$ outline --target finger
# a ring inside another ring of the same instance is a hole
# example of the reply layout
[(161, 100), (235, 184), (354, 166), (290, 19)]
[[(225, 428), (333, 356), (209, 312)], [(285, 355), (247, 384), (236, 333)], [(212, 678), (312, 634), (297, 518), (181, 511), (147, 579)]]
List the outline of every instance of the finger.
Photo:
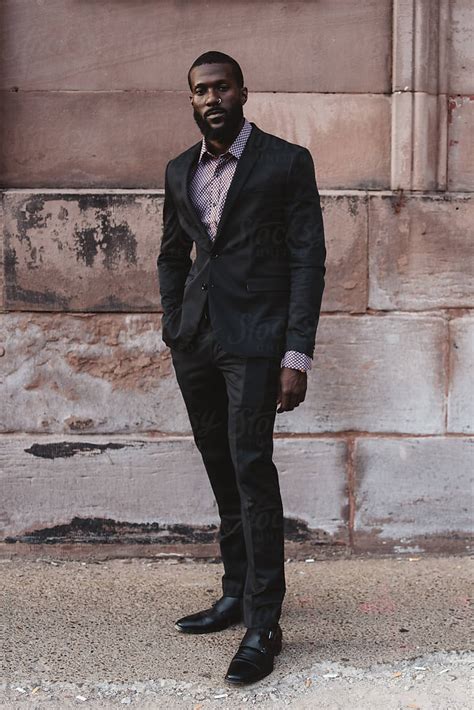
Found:
[(282, 396), (282, 406), (285, 412), (286, 411), (291, 411), (294, 407), (293, 397), (292, 397), (291, 393), (288, 393)]
[(281, 413), (287, 411), (287, 401), (286, 396), (282, 394), (279, 400), (279, 408), (277, 409), (277, 413)]

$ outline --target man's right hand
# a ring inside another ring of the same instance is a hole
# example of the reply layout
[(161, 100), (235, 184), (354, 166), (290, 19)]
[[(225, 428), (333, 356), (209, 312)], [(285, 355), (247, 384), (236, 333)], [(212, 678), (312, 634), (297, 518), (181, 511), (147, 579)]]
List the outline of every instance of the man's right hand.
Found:
[(293, 368), (282, 367), (280, 371), (280, 376), (278, 386), (277, 405), (280, 405), (276, 413), (281, 413), (287, 411), (291, 411), (301, 403), (305, 399), (307, 387), (307, 373)]

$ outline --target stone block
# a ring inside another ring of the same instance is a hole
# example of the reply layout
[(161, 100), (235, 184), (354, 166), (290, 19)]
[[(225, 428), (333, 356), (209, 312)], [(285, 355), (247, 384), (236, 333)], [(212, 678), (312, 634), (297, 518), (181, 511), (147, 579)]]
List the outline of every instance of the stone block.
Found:
[(469, 195), (457, 194), (413, 196), (402, 197), (393, 194), (371, 196), (369, 202), (369, 307), (375, 309), (423, 310), (428, 308), (468, 306), (474, 304), (472, 237), (474, 217), (474, 202)]
[[(167, 349), (161, 340), (158, 314), (9, 314), (2, 315), (1, 334), (5, 354), (0, 360), (2, 391), (0, 430), (4, 432), (85, 433), (129, 433), (147, 431), (175, 434), (190, 433), (189, 421)], [(443, 317), (414, 315), (354, 316), (328, 315), (321, 318), (306, 400), (293, 411), (276, 415), (276, 431), (314, 433), (351, 430), (384, 432), (437, 433), (444, 431), (445, 368), (443, 350), (446, 337), (446, 324)]]
[(449, 73), (450, 79), (449, 88), (452, 94), (468, 95), (474, 93), (474, 5), (471, 0), (450, 0), (451, 28), (448, 50)]
[[(156, 261), (161, 245), (163, 195), (144, 191), (39, 192), (6, 191), (3, 197), (6, 219), (5, 244), (6, 294), (5, 307), (10, 310), (111, 312), (156, 311), (161, 308)], [(365, 193), (354, 192), (346, 194), (334, 193), (321, 195), (328, 249), (328, 268), (323, 310), (360, 312), (365, 311), (367, 303), (367, 197)], [(1, 268), (0, 280), (4, 272)]]
[[(170, 437), (164, 438), (142, 437), (67, 436), (62, 438), (47, 436), (0, 437), (0, 477), (2, 489), (2, 502), (0, 508), (0, 537), (16, 536), (39, 532), (45, 528), (70, 524), (73, 519), (107, 519), (116, 523), (200, 526), (217, 524), (219, 519), (216, 503), (199, 453), (191, 437)], [(285, 517), (298, 520), (319, 531), (323, 537), (346, 541), (345, 443), (341, 441), (321, 440), (289, 440), (276, 439), (274, 460), (279, 470)]]
[[(187, 90), (187, 72), (192, 62), (204, 51), (209, 28), (221, 17), (222, 3), (217, 0), (184, 3), (173, 0), (154, 2), (146, 0), (104, 0), (100, 2), (84, 3), (68, 0), (26, 3), (21, 0), (9, 0), (2, 3), (3, 40), (0, 85), (5, 90), (16, 86), (23, 90), (62, 90), (97, 91), (120, 90)], [(237, 59), (242, 67), (246, 84), (255, 91), (386, 92), (390, 90), (391, 0), (366, 0), (355, 3), (351, 0), (320, 0), (316, 3), (263, 2), (251, 4), (243, 0), (226, 3), (225, 21), (219, 21), (219, 48)], [(258, 53), (255, 41), (258, 36)]]
[[(189, 423), (168, 351), (161, 340), (158, 314), (9, 314), (2, 315), (0, 346), (6, 351), (0, 361), (2, 388), (1, 432), (128, 433), (146, 431), (190, 434)], [(344, 316), (328, 315), (321, 318), (306, 401), (293, 411), (277, 415), (276, 430), (281, 432), (372, 431), (383, 432), (438, 433), (444, 430), (445, 365), (442, 357), (447, 325), (442, 317), (417, 315)]]
[[(22, 188), (26, 185), (32, 188), (157, 188), (164, 186), (164, 173), (167, 161), (200, 140), (202, 136), (194, 123), (187, 93), (174, 91), (148, 93), (134, 92), (3, 92), (0, 119), (3, 123), (3, 152), (0, 164), (4, 186)], [(390, 99), (384, 95), (310, 94), (290, 94), (250, 93), (245, 112), (246, 117), (264, 130), (309, 147), (314, 157), (319, 188), (382, 188), (390, 186)]]
[(322, 311), (336, 311), (365, 312), (367, 305), (367, 252), (368, 230), (368, 199), (366, 193), (355, 192), (351, 193), (328, 193), (321, 196), (327, 251), (327, 266), (322, 306)]
[(422, 552), (425, 548), (426, 538), (432, 536), (467, 537), (472, 531), (472, 482), (473, 440), (461, 437), (439, 437), (425, 438), (406, 437), (390, 439), (378, 438), (359, 439), (356, 444), (354, 463), (356, 474), (356, 488), (355, 543), (356, 549), (379, 548), (384, 543), (389, 549), (395, 540), (401, 544), (395, 551)]
[(106, 188), (156, 188), (164, 186), (164, 174), (167, 161), (202, 138), (193, 120), (186, 92), (158, 92), (154, 93), (128, 92), (1, 92), (0, 119), (2, 126), (2, 152), (0, 166), (4, 186), (18, 188)]
[(161, 340), (159, 314), (87, 314), (65, 315), (60, 313), (36, 314), (8, 313), (0, 317), (0, 347), (6, 352), (0, 359), (1, 402), (0, 432), (88, 433), (152, 431), (189, 432), (187, 415), (175, 379), (169, 351)]
[(319, 188), (384, 189), (390, 185), (391, 108), (389, 96), (369, 94), (273, 94), (255, 93), (249, 95), (246, 111), (247, 117), (265, 130), (292, 142), (303, 145), (311, 151), (315, 164), (316, 176)]
[(467, 96), (449, 96), (448, 133), (448, 189), (452, 191), (474, 191), (474, 142), (472, 138), (474, 130), (474, 95)]
[(4, 193), (6, 224), (5, 237), (6, 307), (13, 310), (122, 311), (157, 311), (160, 307), (160, 300), (156, 261), (160, 247), (162, 227), (162, 196), (143, 193), (65, 193), (55, 194), (15, 191)]
[(450, 378), (448, 400), (448, 432), (472, 434), (474, 429), (474, 317), (471, 312), (460, 317), (453, 318), (449, 323), (450, 341)]
[(446, 364), (443, 354), (447, 339), (447, 327), (445, 319), (438, 315), (404, 314), (382, 314), (362, 316), (328, 315), (321, 318), (318, 328), (313, 364), (308, 380), (308, 388), (305, 400), (294, 411), (277, 414), (276, 429), (281, 432), (313, 433), (347, 431), (432, 434), (445, 432), (445, 414)]

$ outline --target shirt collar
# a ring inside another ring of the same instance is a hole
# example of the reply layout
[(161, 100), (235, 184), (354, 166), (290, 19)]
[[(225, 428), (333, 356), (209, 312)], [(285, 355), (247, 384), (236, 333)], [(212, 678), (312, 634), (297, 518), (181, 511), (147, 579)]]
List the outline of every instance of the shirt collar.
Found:
[[(227, 152), (233, 155), (237, 160), (240, 158), (252, 129), (252, 124), (244, 117), (244, 123), (239, 133), (229, 148)], [(208, 151), (206, 142), (204, 136), (203, 136), (199, 159), (200, 162), (204, 154), (215, 159), (217, 157)]]

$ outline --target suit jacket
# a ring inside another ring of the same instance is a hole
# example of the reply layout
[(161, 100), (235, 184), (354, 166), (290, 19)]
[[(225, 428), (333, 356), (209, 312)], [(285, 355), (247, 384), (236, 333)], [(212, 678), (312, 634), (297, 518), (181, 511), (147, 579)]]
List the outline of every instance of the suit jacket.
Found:
[[(166, 167), (162, 241), (157, 263), (163, 312), (162, 335), (165, 344), (179, 350), (191, 350), (206, 301), (216, 339), (225, 351), (242, 356), (282, 357), (285, 351), (293, 350), (313, 356), (324, 284), (326, 251), (322, 216), (312, 157), (307, 149), (265, 132), (252, 123), (253, 128), (240, 158), (226, 198), (215, 241), (211, 241), (188, 196), (188, 183), (199, 156), (201, 141), (171, 160)], [(196, 257), (193, 263), (190, 254), (195, 243)]]

